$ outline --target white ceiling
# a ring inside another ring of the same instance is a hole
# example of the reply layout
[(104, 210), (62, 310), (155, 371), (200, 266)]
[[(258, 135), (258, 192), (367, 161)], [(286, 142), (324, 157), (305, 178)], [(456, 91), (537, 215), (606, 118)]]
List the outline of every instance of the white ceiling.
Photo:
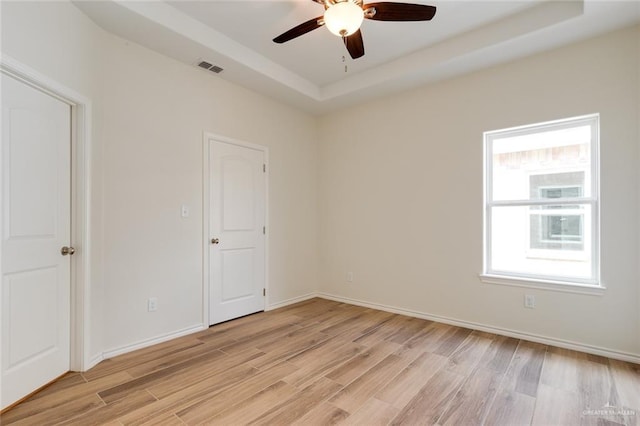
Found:
[(211, 74), (212, 78), (223, 78), (314, 113), (320, 113), (417, 85), (439, 80), (556, 47), (629, 25), (640, 21), (640, 2), (636, 0), (617, 1), (569, 0), (560, 1), (518, 0), (507, 1), (403, 0), (407, 2), (435, 5), (438, 11), (432, 21), (424, 22), (385, 22), (365, 20), (361, 27), (366, 55), (353, 61), (346, 51), (341, 40), (322, 27), (284, 44), (272, 43), (274, 37), (303, 22), (323, 14), (323, 6), (311, 0), (205, 0), (151, 1), (75, 0), (76, 6), (107, 31), (192, 65), (202, 58), (225, 69), (220, 75)]

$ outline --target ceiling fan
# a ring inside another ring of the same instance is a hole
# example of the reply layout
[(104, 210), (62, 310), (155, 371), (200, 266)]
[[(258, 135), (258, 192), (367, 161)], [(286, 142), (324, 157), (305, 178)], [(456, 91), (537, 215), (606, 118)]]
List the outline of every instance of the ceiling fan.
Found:
[(363, 4), (363, 0), (311, 0), (324, 6), (325, 10), (324, 15), (305, 22), (289, 30), (272, 40), (276, 43), (284, 43), (314, 30), (325, 25), (334, 34), (342, 38), (350, 55), (354, 60), (364, 55), (364, 46), (360, 27), (364, 18), (381, 21), (424, 21), (431, 20), (436, 12), (436, 7), (427, 5), (389, 2), (380, 2)]

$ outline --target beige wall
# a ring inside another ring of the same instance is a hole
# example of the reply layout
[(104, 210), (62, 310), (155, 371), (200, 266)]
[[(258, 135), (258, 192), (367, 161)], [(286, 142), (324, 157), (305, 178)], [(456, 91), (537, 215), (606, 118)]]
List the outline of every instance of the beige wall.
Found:
[[(639, 239), (640, 184), (639, 29), (625, 30), (579, 44), (337, 112), (319, 120), (284, 105), (105, 33), (69, 3), (2, 2), (2, 52), (93, 99), (91, 307), (91, 354), (96, 355), (199, 324), (202, 286), (202, 131), (206, 131), (270, 147), (270, 303), (276, 303), (316, 291), (441, 316), (640, 354)], [(596, 112), (602, 113), (602, 276), (608, 289), (604, 297), (526, 290), (538, 297), (536, 310), (523, 310), (523, 289), (481, 284), (478, 278), (482, 262), (482, 131)], [(159, 311), (146, 313), (146, 298), (158, 296)], [(191, 206), (191, 216), (183, 220), (178, 214), (182, 203)], [(344, 282), (347, 271), (354, 271), (354, 283)]]
[[(381, 99), (323, 117), (320, 124), (319, 177), (320, 292), (484, 325), (586, 344), (640, 355), (638, 248), (639, 217), (638, 126), (640, 31), (637, 27), (394, 96)], [(601, 113), (601, 187), (602, 281), (608, 288), (604, 297), (483, 284), (477, 278), (482, 269), (482, 132), (486, 131), (592, 113)], [(537, 308), (533, 310), (523, 308), (524, 293), (536, 295)], [(354, 273), (354, 283), (346, 283), (346, 272)]]
[[(317, 124), (315, 118), (225, 81), (202, 70), (182, 64), (105, 33), (68, 2), (2, 2), (2, 52), (92, 99), (93, 103), (92, 216), (91, 346), (90, 353), (96, 355), (184, 329), (202, 323), (202, 137), (204, 131), (267, 146), (270, 154), (269, 195), (270, 218), (269, 265), (269, 302), (273, 304), (314, 292), (316, 288), (316, 222), (316, 152)], [(146, 304), (150, 296), (158, 297), (158, 312), (148, 313)], [(190, 207), (190, 217), (183, 219), (179, 215), (182, 203)]]
[[(269, 302), (274, 303), (314, 292), (316, 287), (316, 122), (312, 117), (226, 82), (199, 69), (187, 66), (115, 37), (109, 37), (105, 47), (106, 62), (104, 84), (109, 88), (104, 95), (104, 194), (105, 216), (104, 223), (105, 281), (109, 286), (104, 296), (110, 323), (105, 329), (106, 348), (118, 347), (130, 342), (201, 323), (202, 287), (202, 180), (203, 130), (233, 138), (268, 146), (270, 159), (269, 188)], [(151, 296), (158, 297), (158, 313), (146, 313), (146, 299)], [(190, 206), (190, 218), (180, 218), (181, 203)], [(122, 336), (122, 329), (130, 329), (126, 336)], [(129, 314), (116, 315), (122, 309)]]

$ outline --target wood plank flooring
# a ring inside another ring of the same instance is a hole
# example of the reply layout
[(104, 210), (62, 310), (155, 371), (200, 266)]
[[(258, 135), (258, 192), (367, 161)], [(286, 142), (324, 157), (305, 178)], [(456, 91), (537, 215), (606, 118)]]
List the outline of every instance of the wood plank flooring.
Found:
[(210, 424), (229, 425), (255, 424), (266, 425), (432, 425), (640, 425), (640, 365), (633, 364), (486, 333), (321, 299), (313, 299), (277, 310), (253, 315), (209, 328), (201, 332), (107, 360), (87, 372), (69, 374), (0, 416), (0, 424), (155, 425)]

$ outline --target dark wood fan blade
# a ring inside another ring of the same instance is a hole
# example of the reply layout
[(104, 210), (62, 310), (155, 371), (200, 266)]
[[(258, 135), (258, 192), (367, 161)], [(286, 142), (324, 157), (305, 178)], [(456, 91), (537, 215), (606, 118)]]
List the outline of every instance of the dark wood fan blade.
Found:
[(349, 52), (350, 56), (354, 59), (360, 58), (365, 54), (363, 40), (362, 35), (360, 30), (351, 35), (343, 39), (346, 47)]
[(321, 16), (305, 22), (289, 30), (273, 39), (274, 43), (283, 43), (291, 40), (305, 34), (318, 28), (324, 25), (324, 23), (322, 20), (323, 16)]
[(383, 21), (420, 21), (431, 20), (434, 16), (436, 12), (436, 7), (427, 5), (403, 3), (381, 2), (377, 3), (364, 4), (363, 8), (365, 11), (370, 8), (374, 8), (376, 13), (371, 16), (364, 15), (369, 19)]

